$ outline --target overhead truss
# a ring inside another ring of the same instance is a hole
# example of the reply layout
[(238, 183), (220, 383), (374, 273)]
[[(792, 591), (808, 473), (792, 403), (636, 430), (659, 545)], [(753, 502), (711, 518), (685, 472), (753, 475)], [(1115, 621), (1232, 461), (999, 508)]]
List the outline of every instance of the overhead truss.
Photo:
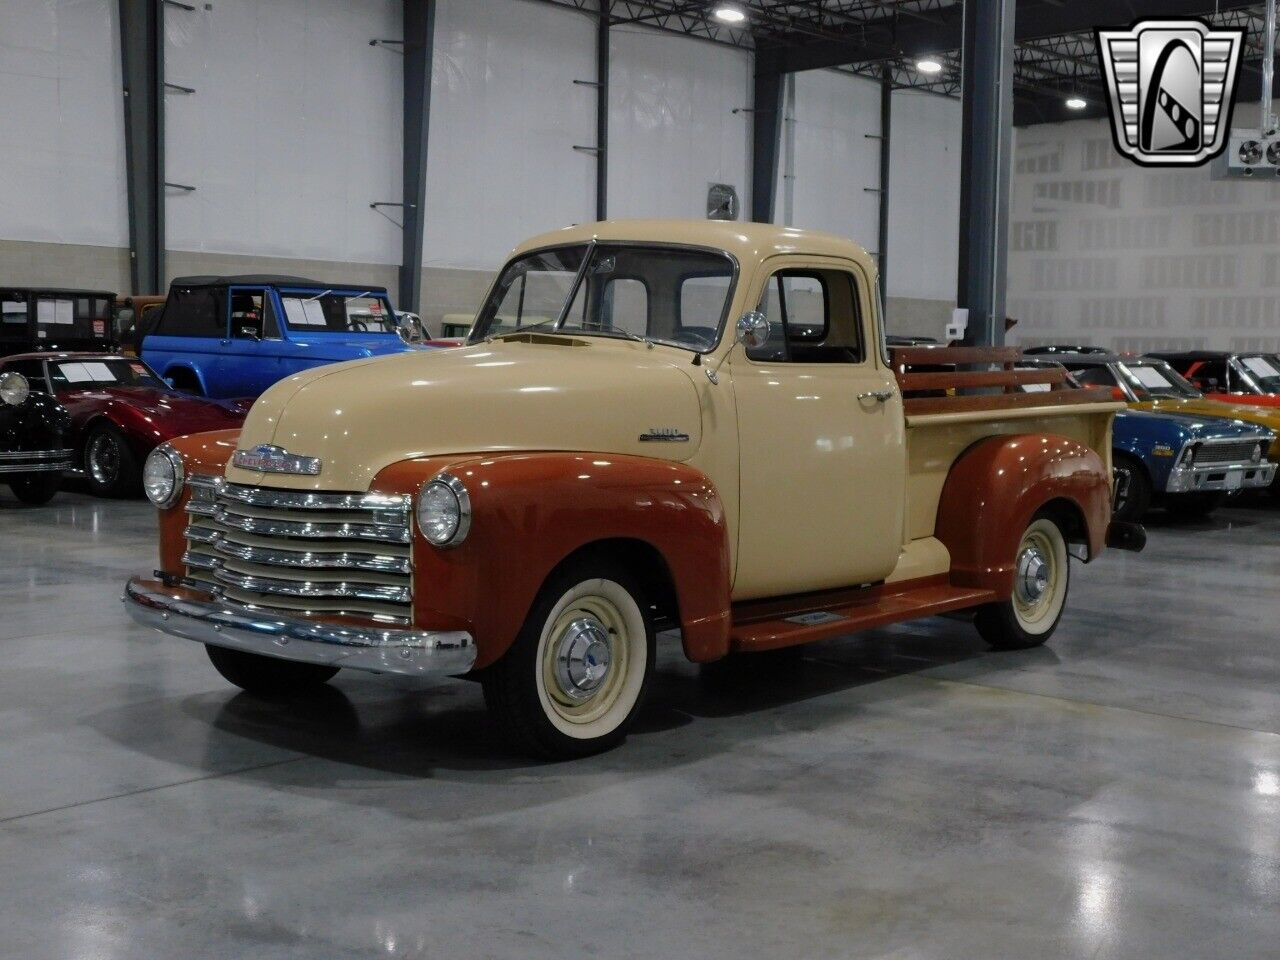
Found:
[[(637, 24), (770, 54), (760, 60), (781, 72), (820, 66), (844, 69), (879, 80), (888, 77), (894, 87), (919, 89), (950, 97), (959, 97), (961, 77), (959, 46), (964, 0), (741, 0), (735, 3), (749, 18), (740, 26), (724, 25), (712, 16), (719, 0), (613, 0), (611, 24)], [(1199, 16), (1220, 27), (1243, 27), (1247, 32), (1242, 97), (1258, 96), (1258, 62), (1262, 59), (1264, 3), (1217, 0), (1017, 0), (1015, 66), (1016, 121), (1023, 124), (1105, 114), (1105, 95), (1095, 48), (1093, 27), (1126, 25), (1133, 19), (1146, 16)], [(546, 3), (598, 13), (599, 0), (542, 0)], [(916, 61), (925, 54), (944, 64), (942, 72), (928, 76), (915, 68)], [(1068, 111), (1063, 102), (1070, 96), (1086, 100), (1084, 111)]]

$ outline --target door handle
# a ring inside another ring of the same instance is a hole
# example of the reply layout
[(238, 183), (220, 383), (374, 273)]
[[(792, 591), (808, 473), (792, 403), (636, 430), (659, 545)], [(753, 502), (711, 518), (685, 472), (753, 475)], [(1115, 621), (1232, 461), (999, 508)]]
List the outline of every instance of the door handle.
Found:
[(859, 401), (864, 400), (873, 399), (880, 403), (885, 403), (894, 396), (893, 390), (884, 390), (882, 391), (874, 391), (863, 393), (858, 395)]

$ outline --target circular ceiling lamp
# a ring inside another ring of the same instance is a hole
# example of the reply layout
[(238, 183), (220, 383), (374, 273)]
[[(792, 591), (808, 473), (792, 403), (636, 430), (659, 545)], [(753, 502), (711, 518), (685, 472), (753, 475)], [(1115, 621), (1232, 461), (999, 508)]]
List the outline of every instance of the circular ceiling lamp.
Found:
[(936, 75), (941, 73), (944, 68), (941, 61), (932, 57), (926, 57), (917, 61), (915, 65), (916, 70), (921, 73), (927, 75)]
[(1073, 96), (1065, 99), (1065, 106), (1069, 109), (1078, 111), (1085, 109), (1088, 105), (1086, 100), (1077, 96)]
[(734, 4), (722, 3), (716, 5), (712, 11), (712, 17), (722, 23), (733, 25), (743, 23), (747, 18), (745, 11), (740, 7)]

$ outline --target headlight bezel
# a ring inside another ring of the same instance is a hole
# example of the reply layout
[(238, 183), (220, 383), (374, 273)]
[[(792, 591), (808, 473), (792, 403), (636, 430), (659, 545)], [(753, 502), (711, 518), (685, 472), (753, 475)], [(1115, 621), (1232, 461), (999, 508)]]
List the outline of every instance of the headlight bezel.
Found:
[[(0, 402), (13, 407), (19, 407), (25, 404), (31, 393), (29, 381), (24, 375), (16, 371), (8, 371), (0, 374)], [(17, 399), (11, 399), (15, 395), (11, 385), (17, 384)]]
[[(143, 466), (142, 479), (144, 493), (152, 504), (161, 509), (171, 509), (179, 500), (185, 485), (185, 466), (182, 458), (173, 447), (166, 443), (155, 447), (148, 456)], [(162, 461), (167, 464), (172, 476), (172, 488), (164, 498), (158, 499), (154, 495), (148, 478), (152, 465)]]
[[(465, 541), (469, 533), (472, 517), (472, 507), (469, 493), (465, 485), (458, 477), (446, 471), (438, 474), (422, 484), (415, 499), (414, 513), (419, 532), (428, 543), (439, 549), (449, 549), (457, 546)], [(423, 516), (424, 506), (428, 503), (427, 494), (433, 491), (444, 491), (453, 498), (446, 502), (451, 503), (457, 515), (456, 522), (447, 537), (433, 536), (429, 531), (428, 523)]]

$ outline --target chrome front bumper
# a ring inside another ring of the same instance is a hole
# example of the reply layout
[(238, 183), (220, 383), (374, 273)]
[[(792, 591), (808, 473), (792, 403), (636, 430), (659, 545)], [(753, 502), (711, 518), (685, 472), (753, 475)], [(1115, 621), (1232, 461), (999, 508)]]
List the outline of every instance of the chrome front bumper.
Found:
[(1230, 491), (1266, 487), (1273, 481), (1278, 465), (1273, 462), (1263, 462), (1259, 464), (1217, 464), (1195, 465), (1190, 468), (1176, 467), (1171, 471), (1164, 492), (1174, 494), (1200, 492)]
[(156, 579), (136, 577), (129, 580), (122, 598), (131, 617), (145, 626), (194, 641), (281, 659), (373, 672), (417, 676), (454, 676), (469, 672), (477, 656), (472, 635), (464, 631), (427, 631), (410, 629), (354, 626), (281, 616), (273, 612), (252, 609), (185, 586), (168, 586)]
[(0, 452), (0, 475), (24, 473), (62, 473), (72, 467), (74, 450), (68, 449), (56, 449), (39, 451), (12, 451)]

